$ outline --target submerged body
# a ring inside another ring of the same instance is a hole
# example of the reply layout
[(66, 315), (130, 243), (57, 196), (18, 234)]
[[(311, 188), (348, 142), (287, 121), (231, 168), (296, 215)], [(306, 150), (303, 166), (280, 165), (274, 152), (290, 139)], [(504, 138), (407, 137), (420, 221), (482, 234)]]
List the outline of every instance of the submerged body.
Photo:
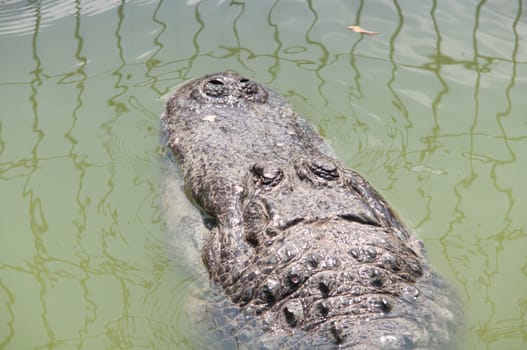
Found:
[(361, 175), (341, 165), (315, 130), (279, 95), (259, 84), (235, 73), (216, 73), (190, 82), (179, 88), (167, 103), (162, 122), (171, 149), (182, 172), (187, 193), (212, 220), (201, 250), (203, 259), (214, 287), (220, 287), (224, 296), (211, 311), (216, 326), (225, 330), (239, 347), (290, 348), (417, 349), (452, 348), (455, 333), (457, 306), (448, 286), (430, 267), (422, 245), (400, 221), (385, 201)]

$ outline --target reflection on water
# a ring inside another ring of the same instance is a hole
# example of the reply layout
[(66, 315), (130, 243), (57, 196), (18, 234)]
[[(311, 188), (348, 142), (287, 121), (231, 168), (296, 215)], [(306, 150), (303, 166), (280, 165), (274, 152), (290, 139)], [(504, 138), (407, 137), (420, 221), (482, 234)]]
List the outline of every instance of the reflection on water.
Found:
[(24, 1), (22, 0), (5, 0), (0, 2), (0, 35), (21, 35), (34, 33), (36, 27), (47, 27), (53, 25), (55, 21), (59, 20), (68, 16), (77, 15), (87, 16), (94, 15), (107, 11), (119, 5), (122, 2), (118, 0), (87, 0), (83, 1), (69, 0)]
[[(526, 88), (527, 84), (527, 14), (523, 1), (466, 3), (449, 0), (413, 3), (397, 1), (318, 2), (264, 1), (253, 2), (175, 1), (0, 1), (0, 104), (2, 108), (0, 119), (0, 348), (203, 348), (188, 305), (198, 273), (187, 272), (169, 245), (160, 208), (158, 118), (164, 103), (162, 98), (181, 82), (208, 72), (232, 69), (261, 81), (286, 96), (330, 141), (342, 160), (369, 178), (424, 239), (434, 265), (457, 286), (467, 302), (466, 348), (524, 348), (526, 340), (527, 286), (526, 231), (527, 186), (522, 176), (527, 163)], [(345, 29), (349, 25), (358, 25), (382, 33), (370, 38)]]

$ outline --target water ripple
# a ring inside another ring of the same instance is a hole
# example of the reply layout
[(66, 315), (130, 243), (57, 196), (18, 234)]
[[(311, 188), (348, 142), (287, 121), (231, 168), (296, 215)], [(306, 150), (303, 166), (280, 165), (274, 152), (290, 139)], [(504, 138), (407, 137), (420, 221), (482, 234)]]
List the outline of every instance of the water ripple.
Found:
[[(28, 35), (34, 33), (38, 22), (40, 30), (52, 25), (57, 21), (66, 17), (80, 15), (87, 16), (96, 15), (112, 9), (124, 3), (124, 1), (118, 0), (87, 0), (82, 2), (73, 0), (54, 0), (30, 2), (23, 0), (0, 0), (0, 36)], [(140, 2), (147, 2), (146, 0)]]

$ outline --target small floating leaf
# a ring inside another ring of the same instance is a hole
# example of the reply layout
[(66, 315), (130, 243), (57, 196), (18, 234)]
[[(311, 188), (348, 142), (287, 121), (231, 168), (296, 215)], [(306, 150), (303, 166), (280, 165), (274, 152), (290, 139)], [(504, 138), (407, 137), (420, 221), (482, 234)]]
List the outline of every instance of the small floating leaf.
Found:
[(371, 36), (378, 34), (379, 34), (379, 32), (371, 31), (363, 29), (359, 26), (355, 25), (351, 25), (347, 27), (348, 29), (353, 31), (357, 33), (364, 34)]

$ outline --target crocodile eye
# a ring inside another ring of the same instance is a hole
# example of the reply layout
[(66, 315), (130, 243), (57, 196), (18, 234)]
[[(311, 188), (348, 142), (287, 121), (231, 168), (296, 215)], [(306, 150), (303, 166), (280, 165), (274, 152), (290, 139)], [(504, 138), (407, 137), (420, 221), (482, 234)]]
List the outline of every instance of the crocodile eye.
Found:
[(252, 171), (256, 178), (256, 182), (261, 184), (265, 186), (273, 187), (277, 185), (281, 181), (283, 177), (283, 171), (279, 167), (274, 164), (270, 163), (258, 163), (253, 166)]
[(218, 79), (211, 79), (206, 82), (205, 83), (203, 87), (203, 93), (211, 97), (221, 97), (225, 96), (225, 90), (226, 90), (224, 82)]
[(339, 176), (338, 170), (336, 165), (331, 161), (325, 158), (317, 157), (315, 160), (308, 164), (308, 168), (310, 169), (312, 173), (318, 176), (327, 180), (336, 180)]

